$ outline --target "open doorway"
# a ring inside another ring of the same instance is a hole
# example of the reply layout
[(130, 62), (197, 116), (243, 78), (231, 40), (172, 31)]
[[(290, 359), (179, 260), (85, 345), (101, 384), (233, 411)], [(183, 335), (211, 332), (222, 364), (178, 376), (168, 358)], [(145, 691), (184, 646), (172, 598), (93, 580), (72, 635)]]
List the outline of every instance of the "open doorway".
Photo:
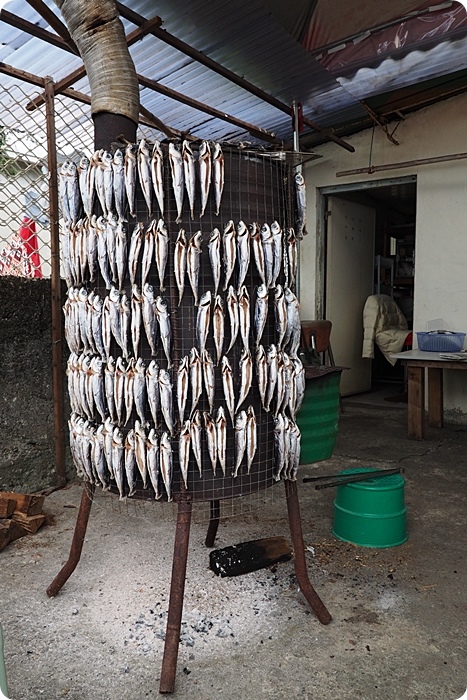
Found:
[(394, 393), (402, 390), (404, 378), (403, 368), (397, 362), (393, 367), (375, 345), (374, 360), (362, 359), (363, 329), (363, 307), (370, 294), (386, 294), (395, 301), (406, 318), (409, 330), (413, 328), (413, 311), (415, 280), (416, 176), (390, 179), (320, 189), (322, 220), (319, 229), (321, 233), (318, 248), (322, 264), (320, 305), (323, 311), (323, 317), (333, 321), (332, 346), (337, 365), (351, 368), (342, 375), (342, 395), (355, 395), (377, 390), (383, 385), (394, 385)]

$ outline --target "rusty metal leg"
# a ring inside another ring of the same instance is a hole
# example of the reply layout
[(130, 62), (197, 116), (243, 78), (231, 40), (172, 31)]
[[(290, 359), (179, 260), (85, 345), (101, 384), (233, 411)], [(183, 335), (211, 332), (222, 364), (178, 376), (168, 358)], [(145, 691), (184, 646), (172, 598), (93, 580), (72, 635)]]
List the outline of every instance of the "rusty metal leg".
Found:
[(174, 552), (167, 624), (159, 690), (160, 693), (174, 693), (175, 678), (179, 646), (183, 604), (189, 540), (192, 509), (192, 500), (179, 500), (174, 546)]
[(297, 481), (284, 480), (291, 537), (294, 550), (294, 560), (296, 576), (301, 590), (307, 601), (320, 622), (325, 625), (329, 623), (332, 619), (331, 615), (310, 582), (307, 571), (300, 514), (297, 486)]
[(205, 545), (208, 547), (213, 547), (217, 533), (219, 524), (220, 514), (220, 502), (218, 499), (210, 501), (210, 519), (207, 533), (205, 541)]
[(80, 559), (85, 536), (94, 493), (95, 489), (95, 485), (85, 482), (70, 550), (69, 556), (66, 563), (47, 589), (47, 595), (50, 597), (57, 595), (63, 586), (74, 571)]

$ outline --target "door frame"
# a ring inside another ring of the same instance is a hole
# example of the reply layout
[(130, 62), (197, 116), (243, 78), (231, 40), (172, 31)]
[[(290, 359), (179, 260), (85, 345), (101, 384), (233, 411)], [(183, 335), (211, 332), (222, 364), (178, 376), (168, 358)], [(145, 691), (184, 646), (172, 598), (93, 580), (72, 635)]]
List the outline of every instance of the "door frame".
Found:
[(317, 187), (317, 201), (316, 254), (316, 290), (315, 294), (316, 318), (320, 319), (324, 318), (326, 279), (327, 212), (327, 197), (342, 194), (349, 192), (362, 191), (395, 185), (413, 183), (417, 182), (417, 175), (406, 176), (351, 183), (321, 187)]

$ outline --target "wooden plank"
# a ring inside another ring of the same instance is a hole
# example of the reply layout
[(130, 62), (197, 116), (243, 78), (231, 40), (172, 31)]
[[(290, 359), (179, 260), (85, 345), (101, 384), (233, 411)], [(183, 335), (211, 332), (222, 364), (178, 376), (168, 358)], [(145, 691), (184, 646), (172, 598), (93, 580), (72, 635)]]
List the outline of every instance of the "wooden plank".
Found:
[(24, 526), (20, 523), (13, 519), (3, 521), (8, 524), (9, 538), (10, 542), (14, 541), (28, 534), (28, 532)]
[(13, 513), (15, 508), (16, 500), (4, 497), (0, 497), (0, 518), (9, 518)]
[(16, 511), (13, 515), (12, 520), (20, 524), (28, 533), (35, 534), (45, 521), (46, 517), (44, 514), (30, 515), (25, 515), (22, 513), (16, 513)]
[(427, 369), (428, 377), (428, 422), (431, 427), (439, 428), (443, 428), (443, 368), (430, 367)]
[(210, 568), (219, 576), (223, 577), (240, 575), (252, 572), (292, 558), (292, 550), (286, 539), (280, 535), (241, 543), (221, 549), (213, 550), (210, 554)]
[(2, 551), (7, 545), (10, 541), (9, 527), (8, 524), (2, 522), (1, 524), (0, 522), (0, 551)]
[(421, 367), (408, 366), (408, 437), (411, 439), (420, 440), (424, 440), (424, 375), (425, 369)]
[(22, 513), (26, 515), (37, 515), (42, 512), (45, 496), (33, 494), (23, 494), (12, 492), (0, 492), (0, 498), (5, 498), (14, 500), (16, 503), (14, 511)]

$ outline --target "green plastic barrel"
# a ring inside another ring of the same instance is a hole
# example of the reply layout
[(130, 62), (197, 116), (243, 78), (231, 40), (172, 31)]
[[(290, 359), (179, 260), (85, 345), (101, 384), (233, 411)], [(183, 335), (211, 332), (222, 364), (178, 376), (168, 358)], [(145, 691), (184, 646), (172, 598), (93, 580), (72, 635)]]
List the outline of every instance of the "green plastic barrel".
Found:
[(296, 420), (301, 433), (301, 451), (300, 464), (307, 464), (331, 458), (338, 432), (339, 402), (339, 388), (341, 371), (325, 374), (324, 376), (307, 380), (306, 388), (303, 403)]
[(8, 699), (8, 692), (6, 674), (5, 666), (4, 662), (3, 645), (3, 639), (1, 625), (0, 626), (0, 689), (3, 695)]
[[(385, 548), (399, 545), (407, 540), (406, 508), (404, 498), (405, 479), (399, 474), (394, 474), (372, 479), (370, 475), (368, 480), (337, 486), (334, 504), (334, 516), (332, 533), (339, 539), (362, 546), (378, 548)], [(368, 468), (342, 470), (341, 475), (349, 475), (365, 472), (373, 472), (379, 470)]]

